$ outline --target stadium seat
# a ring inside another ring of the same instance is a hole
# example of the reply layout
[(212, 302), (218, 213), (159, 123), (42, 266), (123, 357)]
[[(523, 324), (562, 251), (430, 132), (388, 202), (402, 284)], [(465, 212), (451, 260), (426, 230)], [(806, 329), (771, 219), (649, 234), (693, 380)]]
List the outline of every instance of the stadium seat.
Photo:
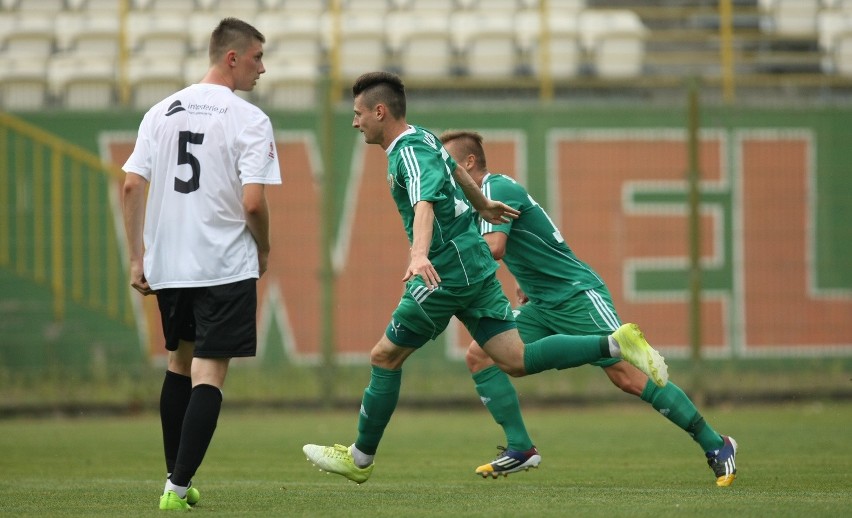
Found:
[(448, 13), (455, 11), (456, 7), (456, 0), (392, 0), (395, 4), (395, 8), (398, 10), (413, 11), (438, 11)]
[(192, 54), (200, 52), (207, 53), (209, 44), (210, 36), (212, 32), (224, 16), (217, 12), (205, 11), (197, 11), (190, 14), (187, 22), (188, 44), (189, 48), (188, 53)]
[(132, 10), (140, 11), (144, 11), (172, 13), (176, 12), (187, 13), (197, 10), (196, 0), (131, 0)]
[(68, 10), (75, 11), (105, 12), (116, 13), (120, 12), (122, 0), (67, 0), (66, 5)]
[(183, 67), (184, 56), (172, 54), (156, 56), (150, 55), (141, 55), (131, 56), (128, 61), (127, 76), (131, 91), (131, 105), (135, 108), (141, 110), (148, 110), (152, 105), (185, 86)]
[(365, 14), (368, 13), (373, 13), (381, 15), (385, 14), (390, 9), (389, 0), (340, 0), (341, 10), (356, 13), (360, 12)]
[(178, 16), (171, 12), (137, 11), (130, 11), (127, 16), (126, 28), (128, 45), (132, 53), (148, 55), (178, 55), (182, 58), (187, 52), (190, 38), (186, 26), (186, 17)]
[(852, 76), (852, 11), (832, 10), (825, 10), (819, 13), (817, 22), (818, 32), (818, 40), (821, 53), (821, 67), (823, 72), (845, 76)]
[(260, 10), (261, 6), (256, 0), (206, 0), (209, 4), (208, 11), (216, 13), (221, 18), (228, 16), (236, 17), (247, 21), (253, 18)]
[[(548, 9), (551, 11), (570, 11), (576, 13), (587, 7), (587, 0), (548, 0)], [(527, 9), (539, 9), (541, 6), (541, 0), (518, 0), (518, 9), (522, 10)]]
[(817, 29), (817, 14), (820, 9), (819, 0), (759, 0), (758, 5), (761, 16), (760, 26), (763, 31), (781, 36), (796, 37), (812, 37), (816, 35)]
[[(547, 48), (548, 64), (546, 69), (551, 77), (555, 79), (563, 79), (575, 77), (579, 73), (581, 61), (581, 52), (579, 40), (577, 19), (578, 11), (571, 9), (556, 9), (548, 12), (547, 39), (549, 44)], [(537, 9), (524, 9), (517, 13), (515, 18), (516, 28), (516, 41), (519, 47), (522, 62), (534, 76), (540, 76), (542, 71), (542, 58), (541, 47), (542, 43), (541, 12)]]
[(852, 76), (852, 32), (845, 32), (837, 37), (835, 42), (833, 55), (834, 59), (834, 66), (837, 74), (848, 77)]
[(414, 14), (410, 11), (392, 11), (388, 13), (386, 27), (386, 36), (391, 55), (391, 62), (405, 77), (430, 79), (448, 76), (453, 69), (454, 63), (453, 47), (450, 37), (450, 14), (442, 10), (428, 11), (424, 10)]
[(462, 10), (498, 12), (513, 12), (519, 9), (519, 5), (517, 0), (457, 0), (457, 6)]
[(22, 57), (5, 54), (0, 54), (0, 59), (3, 59), (4, 66), (0, 68), (0, 105), (5, 110), (11, 111), (26, 110), (35, 110), (44, 108), (47, 103), (47, 80), (45, 72), (45, 58)]
[(0, 13), (0, 47), (10, 55), (19, 56), (29, 56), (46, 58), (53, 52), (55, 43), (54, 28), (54, 13), (36, 11), (30, 12), (22, 12)]
[(114, 59), (98, 56), (89, 56), (77, 54), (58, 54), (52, 56), (48, 64), (47, 74), (51, 95), (64, 107), (70, 109), (104, 109), (114, 107), (117, 103), (117, 84), (116, 63)]
[(120, 45), (120, 31), (119, 20), (115, 13), (99, 11), (83, 11), (77, 12), (67, 11), (56, 14), (56, 36), (57, 50), (61, 53), (72, 53), (109, 58), (115, 58), (119, 55)]
[(54, 13), (61, 11), (65, 8), (65, 0), (7, 0), (5, 7), (9, 10), (25, 13), (35, 12)]
[(518, 52), (515, 40), (515, 20), (512, 11), (490, 10), (490, 4), (488, 9), (455, 12), (450, 19), (451, 34), (454, 38), (454, 46), (462, 61), (464, 70), (472, 77), (481, 78), (505, 78), (514, 76), (518, 63)]
[(188, 85), (198, 83), (204, 76), (208, 70), (210, 65), (209, 56), (206, 51), (192, 54), (185, 58), (183, 66), (183, 75), (185, 85)]
[(647, 31), (636, 12), (626, 10), (599, 10), (587, 9), (580, 12), (578, 22), (581, 45), (592, 61), (595, 74), (604, 78), (626, 78), (638, 76), (642, 73), (645, 52), (644, 41)]
[(275, 56), (266, 61), (266, 73), (261, 76), (257, 86), (257, 92), (260, 103), (267, 107), (279, 109), (305, 109), (314, 108), (317, 103), (317, 86), (319, 78), (319, 73), (316, 67), (303, 61), (289, 61)]
[(835, 63), (835, 51), (839, 36), (851, 30), (849, 16), (841, 10), (825, 10), (819, 13), (817, 20), (818, 42), (821, 54), (821, 68), (824, 73), (835, 73), (837, 70)]
[(254, 24), (264, 35), (266, 39), (265, 50), (265, 61), (273, 57), (281, 59), (287, 62), (299, 62), (305, 64), (310, 64), (316, 68), (323, 64), (323, 54), (321, 41), (322, 35), (319, 17), (315, 11), (276, 11), (259, 13), (255, 19)]
[[(359, 10), (342, 13), (339, 22), (339, 60), (340, 72), (344, 78), (352, 79), (367, 71), (384, 69), (387, 64), (387, 46), (385, 40), (385, 14)], [(323, 28), (324, 39), (323, 43), (327, 52), (331, 51), (333, 31), (334, 13), (328, 11), (324, 14), (320, 23)]]
[(311, 12), (317, 15), (326, 10), (326, 2), (322, 0), (261, 0), (262, 10), (273, 12), (277, 11), (294, 12)]

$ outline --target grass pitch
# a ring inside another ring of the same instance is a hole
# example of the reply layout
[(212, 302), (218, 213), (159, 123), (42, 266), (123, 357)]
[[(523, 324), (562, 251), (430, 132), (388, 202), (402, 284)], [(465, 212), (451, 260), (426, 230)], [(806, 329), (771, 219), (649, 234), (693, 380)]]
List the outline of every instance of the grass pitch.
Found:
[[(718, 431), (735, 436), (740, 446), (737, 480), (731, 488), (718, 488), (697, 444), (644, 404), (595, 408), (534, 409), (526, 411), (527, 425), (543, 456), (541, 468), (495, 480), (475, 477), (473, 469), (494, 456), (503, 436), (484, 409), (451, 412), (398, 410), (386, 433), (372, 478), (362, 486), (318, 471), (302, 456), (301, 445), (307, 442), (348, 444), (354, 441), (357, 412), (268, 411), (248, 413), (225, 407), (209, 452), (193, 483), (201, 490), (201, 502), (191, 514), (217, 516), (358, 516), (368, 518), (390, 516), (690, 516), (832, 517), (852, 514), (852, 447), (848, 436), (852, 425), (852, 404), (831, 404), (707, 409), (704, 416)], [(155, 507), (164, 482), (159, 423), (155, 414), (131, 418), (95, 418), (0, 421), (0, 514), (13, 516), (163, 516)]]

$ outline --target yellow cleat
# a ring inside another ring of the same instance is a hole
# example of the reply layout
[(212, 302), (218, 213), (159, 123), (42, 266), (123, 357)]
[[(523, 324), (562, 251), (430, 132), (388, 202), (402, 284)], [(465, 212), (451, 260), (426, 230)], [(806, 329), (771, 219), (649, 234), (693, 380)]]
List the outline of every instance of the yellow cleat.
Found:
[(374, 463), (366, 467), (361, 468), (356, 465), (348, 447), (338, 444), (331, 446), (322, 446), (311, 444), (307, 444), (303, 448), (306, 458), (322, 471), (341, 475), (359, 484), (367, 481), (371, 474), (374, 467)]
[(638, 368), (644, 373), (659, 387), (664, 387), (668, 381), (667, 366), (664, 359), (646, 340), (638, 325), (629, 323), (621, 326), (611, 335), (618, 345), (621, 351), (621, 358)]

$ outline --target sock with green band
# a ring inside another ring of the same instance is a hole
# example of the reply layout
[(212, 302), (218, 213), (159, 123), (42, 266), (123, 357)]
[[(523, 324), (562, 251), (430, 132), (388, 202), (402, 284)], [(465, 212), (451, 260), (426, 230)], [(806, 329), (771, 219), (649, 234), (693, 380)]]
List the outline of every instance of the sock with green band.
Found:
[(503, 429), (507, 439), (507, 446), (509, 450), (528, 451), (533, 445), (524, 424), (516, 391), (507, 374), (494, 365), (472, 374), (480, 398), (495, 420)]
[(588, 364), (601, 359), (611, 357), (609, 350), (609, 342), (607, 336), (586, 336), (552, 335), (525, 345), (524, 352), (524, 366), (527, 374), (533, 374), (551, 369), (565, 369)]
[(676, 385), (670, 381), (662, 388), (656, 385), (649, 379), (641, 395), (641, 399), (651, 404), (657, 411), (686, 432), (701, 446), (704, 451), (711, 451), (721, 448), (723, 444), (723, 439), (702, 417), (695, 406), (685, 393)]
[(375, 454), (385, 429), (388, 424), (398, 402), (401, 384), (401, 370), (390, 370), (372, 365), (370, 385), (365, 389), (362, 401), (358, 426), (358, 435), (355, 445), (361, 452), (370, 455)]

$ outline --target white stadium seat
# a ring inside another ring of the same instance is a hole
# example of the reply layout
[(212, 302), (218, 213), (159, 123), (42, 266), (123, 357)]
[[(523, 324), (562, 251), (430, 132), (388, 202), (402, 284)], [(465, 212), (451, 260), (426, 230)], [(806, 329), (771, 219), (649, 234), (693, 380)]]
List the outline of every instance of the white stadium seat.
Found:
[(432, 11), (424, 10), (412, 15), (411, 11), (393, 11), (388, 13), (386, 27), (386, 38), (395, 65), (405, 77), (420, 78), (444, 77), (450, 74), (454, 63), (454, 57), (452, 43), (450, 36), (450, 15), (447, 11), (439, 10)]
[(296, 62), (309, 63), (317, 69), (322, 63), (323, 55), (321, 39), (322, 35), (320, 19), (314, 11), (292, 11), (262, 12), (255, 18), (254, 25), (266, 37), (265, 52), (265, 61), (273, 57), (282, 59), (287, 62)]
[(207, 53), (209, 44), (210, 36), (212, 32), (223, 18), (217, 12), (203, 11), (197, 11), (189, 14), (186, 24), (186, 29), (188, 36), (189, 54), (200, 52)]
[(29, 56), (46, 58), (53, 52), (55, 43), (54, 26), (54, 13), (42, 12), (24, 12), (4, 13), (0, 14), (0, 49), (5, 50), (8, 54), (18, 56)]
[(189, 38), (186, 17), (182, 16), (176, 16), (174, 12), (132, 11), (127, 14), (127, 35), (129, 49), (135, 54), (180, 56), (181, 58), (188, 52)]
[[(548, 12), (547, 39), (549, 43), (547, 55), (548, 59), (547, 72), (553, 79), (563, 79), (575, 77), (579, 72), (581, 60), (581, 52), (579, 38), (579, 30), (577, 20), (578, 11), (557, 9)], [(542, 40), (541, 15), (540, 11), (536, 9), (525, 9), (516, 14), (516, 40), (520, 50), (533, 75), (540, 76), (542, 71), (542, 55), (541, 48)]]
[(185, 86), (183, 67), (184, 55), (177, 55), (167, 56), (137, 55), (130, 58), (128, 64), (127, 77), (131, 90), (131, 103), (134, 108), (141, 110), (148, 110), (152, 105)]
[(820, 7), (818, 0), (759, 0), (759, 9), (761, 13), (761, 28), (764, 32), (776, 34), (781, 36), (802, 37), (811, 37), (815, 35), (817, 30), (817, 17)]
[(451, 16), (451, 32), (454, 38), (454, 46), (464, 63), (464, 68), (471, 77), (486, 78), (506, 78), (514, 75), (518, 64), (518, 51), (515, 39), (515, 20), (511, 11), (473, 10), (458, 12)]
[(117, 84), (116, 63), (114, 59), (108, 59), (101, 56), (85, 56), (70, 54), (52, 56), (48, 64), (48, 80), (52, 94), (65, 108), (74, 109), (103, 109), (115, 107), (117, 99)]
[(852, 31), (852, 15), (839, 10), (825, 10), (820, 12), (817, 19), (818, 41), (821, 54), (821, 68), (824, 73), (833, 73), (837, 71), (835, 59), (835, 53), (839, 41), (844, 34)]
[(45, 72), (45, 62), (44, 58), (26, 57), (20, 57), (4, 54), (0, 54), (4, 64), (0, 69), (0, 105), (5, 110), (12, 111), (41, 109), (45, 107), (47, 102), (47, 80)]
[(319, 73), (316, 67), (302, 61), (293, 62), (272, 56), (266, 63), (266, 73), (262, 75), (256, 88), (261, 103), (265, 106), (278, 109), (307, 109), (315, 107), (317, 103), (317, 87), (319, 79)]
[(586, 9), (580, 13), (578, 21), (581, 45), (591, 58), (596, 75), (606, 78), (628, 78), (640, 75), (643, 69), (645, 48), (644, 43), (647, 31), (636, 12), (621, 9), (611, 10), (600, 10)]
[(120, 23), (118, 17), (114, 13), (99, 11), (83, 11), (77, 12), (67, 11), (56, 14), (56, 33), (57, 51), (64, 53), (72, 53), (109, 58), (115, 58), (119, 55), (120, 45)]
[[(387, 47), (385, 39), (385, 14), (361, 10), (341, 13), (339, 24), (339, 58), (340, 72), (344, 78), (353, 79), (365, 72), (384, 69), (387, 63)], [(325, 23), (330, 23), (332, 14), (327, 11)], [(326, 52), (330, 50), (329, 45), (330, 41), (326, 39)], [(327, 37), (331, 34), (331, 29), (327, 29), (325, 33)]]

